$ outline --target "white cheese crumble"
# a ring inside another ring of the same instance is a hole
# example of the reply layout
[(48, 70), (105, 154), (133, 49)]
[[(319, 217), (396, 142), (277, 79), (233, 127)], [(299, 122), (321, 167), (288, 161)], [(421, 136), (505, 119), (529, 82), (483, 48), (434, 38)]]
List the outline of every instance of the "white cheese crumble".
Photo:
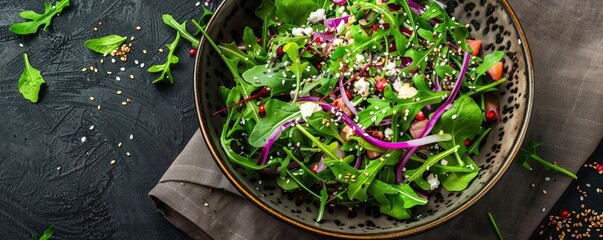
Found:
[(359, 54), (355, 56), (357, 57), (356, 58), (357, 62), (364, 62), (365, 59), (363, 55)]
[(313, 32), (313, 29), (311, 27), (301, 28), (303, 27), (300, 27), (296, 28), (292, 28), (292, 35), (297, 36), (311, 36)]
[(326, 18), (325, 10), (321, 8), (321, 9), (316, 10), (315, 12), (311, 12), (308, 18), (308, 21), (314, 23), (320, 22)]
[(393, 135), (393, 130), (391, 128), (387, 128), (384, 130), (384, 134), (385, 138), (388, 138)]
[(322, 109), (318, 104), (311, 102), (305, 102), (299, 106), (301, 114), (302, 114), (302, 117), (305, 121), (306, 117), (307, 117), (311, 116), (314, 112), (318, 112), (323, 110)]
[(407, 83), (402, 83), (399, 81), (395, 81), (393, 85), (394, 90), (398, 93), (398, 97), (402, 99), (406, 99), (414, 97), (418, 92), (418, 90)]
[(396, 70), (396, 66), (394, 62), (390, 62), (385, 66), (386, 72), (385, 74), (388, 76), (392, 76), (396, 74), (397, 73)]
[(363, 96), (367, 96), (369, 93), (370, 84), (363, 78), (361, 78), (361, 79), (355, 82), (354, 85), (354, 90), (355, 92), (360, 94)]
[(427, 178), (427, 180), (430, 185), (430, 190), (434, 190), (439, 186), (440, 182), (438, 179), (437, 175), (436, 175), (432, 173)]

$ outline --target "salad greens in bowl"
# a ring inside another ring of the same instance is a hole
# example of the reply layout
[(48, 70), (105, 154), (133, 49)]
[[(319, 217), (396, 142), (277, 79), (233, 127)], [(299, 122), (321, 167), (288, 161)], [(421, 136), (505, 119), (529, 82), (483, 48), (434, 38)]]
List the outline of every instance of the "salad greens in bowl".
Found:
[(506, 1), (448, 1), (444, 3), (428, 0), (271, 0), (243, 1), (226, 1), (219, 7), (203, 35), (197, 60), (195, 88), (198, 117), (209, 149), (226, 176), (244, 196), (275, 217), (307, 230), (334, 237), (361, 238), (388, 238), (404, 236), (431, 228), (457, 215), (480, 198), (502, 175), (518, 150), (525, 132), (531, 108), (533, 79), (529, 49), (518, 21)]

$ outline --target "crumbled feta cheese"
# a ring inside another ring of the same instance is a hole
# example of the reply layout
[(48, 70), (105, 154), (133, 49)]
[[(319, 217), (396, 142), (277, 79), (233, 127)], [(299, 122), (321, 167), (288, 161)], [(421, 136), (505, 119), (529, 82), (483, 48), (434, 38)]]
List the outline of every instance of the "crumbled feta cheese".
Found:
[(297, 36), (311, 36), (313, 32), (313, 29), (311, 27), (301, 28), (303, 27), (300, 27), (296, 28), (292, 28), (292, 35)]
[(393, 130), (391, 128), (387, 128), (384, 130), (384, 134), (385, 138), (388, 138), (393, 135)]
[(345, 11), (345, 7), (343, 6), (342, 6), (338, 8), (338, 12), (341, 13), (343, 13)]
[(363, 78), (361, 78), (361, 79), (355, 82), (354, 85), (354, 90), (355, 92), (360, 94), (363, 96), (367, 96), (369, 93), (370, 84)]
[(438, 179), (437, 175), (436, 175), (432, 173), (427, 178), (427, 180), (430, 185), (430, 190), (434, 190), (439, 186), (440, 182)]
[(357, 62), (364, 62), (365, 59), (363, 55), (359, 54), (355, 56), (357, 57), (356, 58)]
[(390, 62), (385, 66), (386, 72), (385, 74), (388, 76), (392, 76), (396, 74), (396, 66), (394, 62)]
[(418, 90), (407, 83), (402, 83), (399, 81), (395, 81), (393, 85), (394, 90), (398, 93), (398, 97), (402, 99), (406, 99), (414, 97), (418, 92)]
[(301, 114), (302, 114), (302, 117), (305, 121), (306, 117), (307, 117), (311, 116), (314, 112), (318, 112), (323, 110), (322, 109), (318, 104), (311, 102), (305, 102), (299, 106)]
[(325, 10), (321, 8), (315, 11), (316, 12), (311, 12), (308, 18), (308, 21), (314, 23), (320, 22), (326, 18)]
[(345, 22), (343, 21), (341, 21), (336, 28), (338, 34), (339, 34), (344, 30)]
[(344, 40), (342, 39), (336, 38), (338, 39), (334, 39), (332, 43), (334, 46), (340, 46), (342, 45)]

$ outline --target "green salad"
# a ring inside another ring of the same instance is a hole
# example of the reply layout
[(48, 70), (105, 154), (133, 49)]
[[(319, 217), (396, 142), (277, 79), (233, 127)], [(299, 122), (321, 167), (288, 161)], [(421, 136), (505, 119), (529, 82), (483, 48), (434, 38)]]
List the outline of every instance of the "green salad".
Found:
[(264, 22), (261, 29), (244, 28), (242, 42), (216, 44), (202, 31), (207, 40), (220, 55), (233, 76), (233, 88), (221, 87), (220, 92), (227, 107), (217, 112), (226, 118), (221, 134), (221, 146), (233, 163), (244, 168), (250, 178), (274, 181), (286, 192), (304, 192), (318, 203), (319, 210), (315, 220), (320, 223), (327, 205), (354, 207), (364, 204), (377, 205), (381, 213), (399, 219), (411, 219), (413, 207), (427, 204), (431, 192), (441, 187), (448, 191), (463, 191), (481, 170), (471, 156), (479, 155), (479, 146), (491, 130), (490, 125), (499, 120), (498, 85), (504, 82), (502, 58), (504, 54), (500, 50), (480, 55), (481, 41), (470, 37), (468, 26), (458, 22), (446, 12), (445, 6), (433, 1), (391, 0), (263, 0), (255, 13)]

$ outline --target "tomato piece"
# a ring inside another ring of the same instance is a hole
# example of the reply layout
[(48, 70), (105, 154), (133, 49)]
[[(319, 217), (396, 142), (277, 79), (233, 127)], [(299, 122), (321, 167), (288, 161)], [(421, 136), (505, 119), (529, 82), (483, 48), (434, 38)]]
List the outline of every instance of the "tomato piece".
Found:
[(467, 40), (468, 45), (469, 45), (472, 50), (472, 54), (473, 56), (477, 56), (479, 53), (481, 46), (481, 40)]
[(501, 62), (497, 62), (493, 67), (488, 70), (488, 72), (495, 82), (501, 79), (502, 78), (503, 70), (503, 63)]

